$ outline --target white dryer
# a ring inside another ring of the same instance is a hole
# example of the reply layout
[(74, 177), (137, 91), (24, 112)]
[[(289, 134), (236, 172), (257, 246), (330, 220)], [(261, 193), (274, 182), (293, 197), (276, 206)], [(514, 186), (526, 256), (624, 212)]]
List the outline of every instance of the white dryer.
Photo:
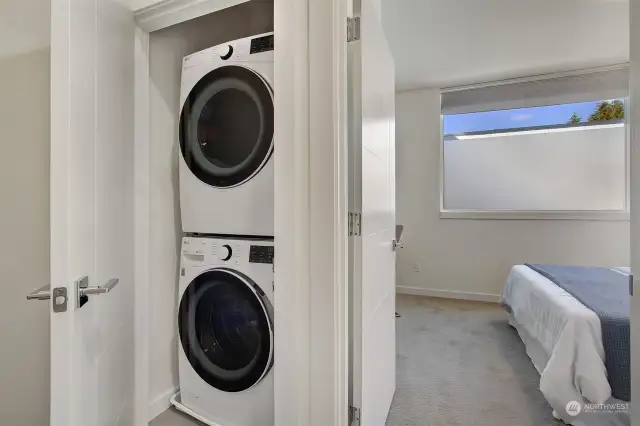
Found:
[(273, 265), (274, 247), (273, 240), (224, 239), (185, 237), (182, 242), (179, 290), (178, 326), (179, 330), (179, 379), (181, 403), (194, 412), (220, 426), (274, 426), (273, 358), (274, 354), (273, 310), (271, 302), (273, 295)]
[(183, 60), (181, 83), (179, 135), (181, 153), (179, 163), (180, 199), (183, 232), (192, 233), (273, 237), (274, 207), (273, 135), (274, 130), (273, 79), (273, 33), (267, 33), (230, 42), (186, 56)]

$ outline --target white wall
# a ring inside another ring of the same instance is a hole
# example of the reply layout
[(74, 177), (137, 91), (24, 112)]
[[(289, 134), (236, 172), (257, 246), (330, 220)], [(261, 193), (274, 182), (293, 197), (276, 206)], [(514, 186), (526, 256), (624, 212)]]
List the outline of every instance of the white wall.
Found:
[(0, 425), (39, 426), (49, 424), (49, 353), (50, 348), (49, 317), (49, 303), (40, 301), (27, 301), (25, 295), (49, 282), (49, 204), (50, 80), (50, 52), (49, 47), (0, 59), (0, 126), (2, 145), (0, 160), (0, 195), (2, 213), (0, 217), (0, 267), (2, 274), (3, 305), (0, 311), (0, 395)]
[(6, 1), (0, 1), (0, 58), (16, 56), (30, 52), (50, 47), (51, 18), (50, 13), (50, 0)]
[(178, 386), (177, 363), (178, 340), (176, 311), (178, 302), (177, 288), (180, 238), (182, 234), (179, 209), (178, 156), (178, 127), (181, 62), (185, 55), (228, 41), (273, 30), (273, 3), (255, 1), (234, 7), (153, 33), (150, 38), (151, 108), (150, 112), (151, 138), (150, 176), (151, 188), (151, 231), (150, 273), (149, 364), (150, 414), (152, 418), (167, 408), (169, 397)]
[(397, 222), (406, 225), (403, 237), (405, 248), (398, 254), (398, 290), (434, 294), (441, 290), (445, 292), (463, 292), (496, 295), (500, 293), (510, 267), (515, 264), (529, 262), (592, 265), (629, 265), (629, 222), (554, 220), (485, 220), (439, 219), (440, 94), (438, 90), (421, 90), (398, 93), (396, 99), (396, 164)]
[(624, 210), (626, 198), (625, 130), (624, 123), (600, 126), (589, 126), (461, 136), (456, 139), (447, 139), (444, 143), (444, 209), (489, 210)]

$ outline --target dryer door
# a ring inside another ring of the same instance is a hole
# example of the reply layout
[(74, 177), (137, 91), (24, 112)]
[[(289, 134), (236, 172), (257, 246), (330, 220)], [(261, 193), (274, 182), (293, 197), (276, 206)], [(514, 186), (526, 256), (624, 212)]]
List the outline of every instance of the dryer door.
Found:
[(178, 316), (179, 331), (182, 347), (191, 365), (201, 378), (214, 387), (222, 391), (235, 392), (246, 390), (254, 386), (268, 373), (273, 361), (273, 330), (272, 307), (262, 290), (248, 277), (234, 270), (223, 268), (218, 268), (204, 272), (192, 281), (182, 296)]
[(255, 176), (267, 162), (273, 150), (274, 111), (272, 90), (267, 82), (256, 72), (241, 66), (225, 66), (213, 70), (202, 78), (191, 91), (183, 106), (180, 119), (180, 146), (183, 157), (190, 170), (202, 181), (212, 186), (224, 188), (240, 185)]

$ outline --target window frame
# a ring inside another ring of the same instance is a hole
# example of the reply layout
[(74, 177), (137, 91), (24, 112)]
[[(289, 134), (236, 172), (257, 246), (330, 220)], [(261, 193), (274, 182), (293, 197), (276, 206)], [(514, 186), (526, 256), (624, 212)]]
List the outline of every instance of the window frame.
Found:
[[(439, 162), (439, 177), (440, 219), (477, 219), (500, 220), (576, 220), (599, 221), (630, 221), (630, 128), (628, 118), (629, 97), (624, 97), (625, 111), (624, 125), (625, 129), (625, 194), (624, 209), (616, 210), (494, 210), (446, 209), (444, 203), (445, 175), (444, 170), (445, 166), (444, 157), (444, 114), (440, 113)], [(453, 87), (440, 89), (440, 95), (449, 91), (461, 90), (461, 87)], [(479, 87), (496, 85), (495, 81), (491, 83), (473, 85), (474, 88)], [(549, 79), (563, 74), (548, 74)], [(531, 80), (539, 80), (541, 76), (531, 77)], [(527, 81), (527, 79), (518, 79), (518, 81)]]

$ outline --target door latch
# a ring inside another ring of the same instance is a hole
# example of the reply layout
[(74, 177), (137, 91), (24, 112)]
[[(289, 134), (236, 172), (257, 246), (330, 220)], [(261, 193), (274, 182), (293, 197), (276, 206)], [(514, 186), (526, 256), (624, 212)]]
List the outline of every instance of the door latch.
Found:
[(53, 311), (56, 313), (66, 312), (68, 303), (67, 291), (67, 287), (59, 287), (53, 289)]
[(32, 292), (27, 295), (27, 300), (49, 300), (53, 299), (53, 311), (56, 313), (66, 312), (67, 310), (68, 299), (67, 294), (67, 287), (62, 287), (54, 288), (52, 292), (50, 289), (50, 285), (48, 284)]

